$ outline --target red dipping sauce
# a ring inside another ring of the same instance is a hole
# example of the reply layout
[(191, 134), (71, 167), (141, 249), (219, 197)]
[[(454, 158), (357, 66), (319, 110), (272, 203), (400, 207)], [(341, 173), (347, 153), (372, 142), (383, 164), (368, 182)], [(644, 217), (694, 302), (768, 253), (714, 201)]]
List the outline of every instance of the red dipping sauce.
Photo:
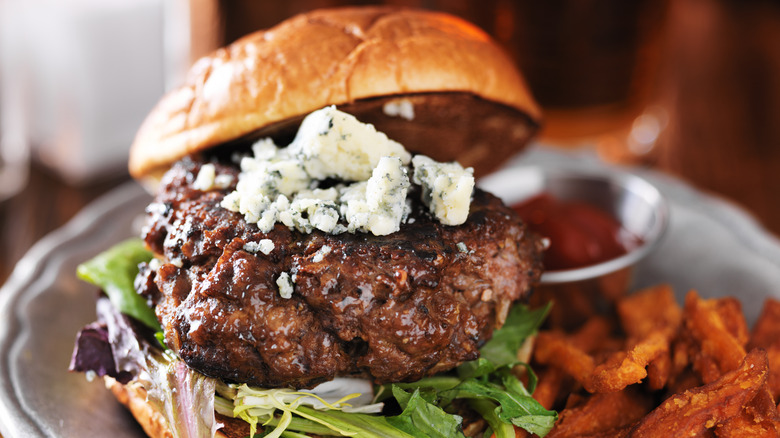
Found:
[(582, 202), (558, 200), (549, 194), (543, 193), (512, 207), (532, 230), (550, 240), (550, 246), (545, 253), (543, 262), (546, 270), (552, 271), (578, 268), (596, 264), (621, 256), (642, 244), (642, 239), (627, 230), (610, 214), (596, 207)]

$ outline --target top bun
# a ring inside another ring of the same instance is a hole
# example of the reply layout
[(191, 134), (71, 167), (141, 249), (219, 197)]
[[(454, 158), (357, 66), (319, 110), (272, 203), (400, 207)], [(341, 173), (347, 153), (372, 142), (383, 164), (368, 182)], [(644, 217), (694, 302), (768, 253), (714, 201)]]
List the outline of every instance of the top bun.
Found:
[[(181, 158), (221, 144), (273, 135), (298, 123), (307, 113), (332, 104), (372, 124), (413, 152), (424, 153), (439, 161), (459, 160), (464, 166), (474, 166), (477, 176), (493, 169), (508, 157), (522, 148), (538, 127), (540, 111), (512, 60), (479, 28), (459, 18), (444, 13), (387, 7), (357, 7), (320, 10), (296, 16), (270, 29), (253, 33), (195, 62), (183, 85), (165, 95), (144, 121), (130, 150), (129, 169), (132, 176), (143, 179), (159, 177), (171, 164)], [(401, 102), (415, 113), (413, 119), (388, 115), (387, 105)]]

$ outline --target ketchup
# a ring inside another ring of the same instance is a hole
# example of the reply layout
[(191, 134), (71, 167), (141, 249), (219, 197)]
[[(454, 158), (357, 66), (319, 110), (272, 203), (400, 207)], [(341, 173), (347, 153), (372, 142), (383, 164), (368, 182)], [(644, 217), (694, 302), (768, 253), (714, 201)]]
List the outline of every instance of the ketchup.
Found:
[(513, 206), (532, 231), (550, 239), (550, 246), (545, 253), (543, 262), (546, 270), (562, 270), (582, 267), (600, 263), (625, 254), (642, 243), (642, 239), (625, 229), (614, 217), (594, 206), (581, 202), (558, 200), (546, 192)]

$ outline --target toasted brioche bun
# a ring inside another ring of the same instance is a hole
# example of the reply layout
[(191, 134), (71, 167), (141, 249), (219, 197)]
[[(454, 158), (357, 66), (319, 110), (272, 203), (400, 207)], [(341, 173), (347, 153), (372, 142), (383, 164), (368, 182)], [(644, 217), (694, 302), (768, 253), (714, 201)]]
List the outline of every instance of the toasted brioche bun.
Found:
[[(138, 179), (156, 179), (176, 160), (231, 141), (256, 139), (288, 128), (312, 111), (333, 104), (373, 124), (413, 152), (423, 153), (441, 161), (457, 160), (480, 175), (500, 165), (507, 157), (521, 149), (538, 128), (540, 110), (511, 59), (480, 28), (445, 13), (386, 7), (357, 7), (314, 11), (293, 17), (271, 29), (254, 33), (196, 62), (182, 86), (163, 97), (142, 125), (130, 150), (129, 171)], [(382, 111), (385, 103), (406, 97), (414, 106), (414, 120), (389, 116)]]

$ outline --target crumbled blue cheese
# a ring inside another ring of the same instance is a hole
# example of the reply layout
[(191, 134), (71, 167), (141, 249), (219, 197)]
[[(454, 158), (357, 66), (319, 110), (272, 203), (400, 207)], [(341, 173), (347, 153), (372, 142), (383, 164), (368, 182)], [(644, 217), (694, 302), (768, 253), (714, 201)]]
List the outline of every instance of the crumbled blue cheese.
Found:
[(198, 190), (205, 191), (211, 190), (214, 186), (216, 175), (216, 169), (214, 164), (207, 163), (201, 166), (198, 174), (192, 185), (194, 189)]
[(384, 114), (393, 117), (400, 117), (409, 121), (413, 120), (415, 116), (413, 103), (408, 98), (403, 98), (399, 99), (394, 99), (384, 104), (383, 109)]
[(229, 187), (233, 184), (234, 179), (232, 175), (226, 174), (216, 174), (214, 182), (214, 187), (221, 189), (225, 189)]
[(407, 171), (400, 159), (396, 157), (382, 157), (366, 184), (366, 201), (370, 214), (367, 229), (376, 235), (386, 235), (398, 231), (403, 217), (408, 215), (406, 198), (410, 183)]
[(268, 239), (262, 239), (258, 242), (253, 242), (251, 241), (246, 243), (243, 248), (247, 251), (253, 253), (261, 252), (266, 255), (271, 253), (275, 247), (275, 245), (272, 240)]
[(309, 175), (314, 179), (337, 178), (347, 181), (363, 181), (369, 178), (381, 158), (390, 156), (399, 158), (407, 165), (412, 157), (401, 144), (389, 139), (384, 133), (377, 131), (373, 125), (362, 123), (353, 116), (338, 110), (333, 105), (311, 113), (303, 121), (295, 138), (289, 147), (289, 153), (301, 159)]
[(456, 225), (464, 223), (467, 218), (473, 190), (475, 182), (472, 168), (464, 168), (456, 162), (446, 163), (437, 162), (424, 155), (417, 155), (411, 160), (414, 170), (413, 181), (422, 187), (423, 195), (423, 203), (427, 205), (436, 218), (444, 225)]
[(149, 268), (154, 271), (157, 271), (162, 265), (162, 263), (160, 259), (156, 258), (152, 258), (148, 263)]
[(457, 245), (456, 245), (459, 251), (460, 252), (466, 254), (472, 254), (476, 251), (472, 250), (469, 250), (465, 243), (463, 242), (458, 242)]
[[(369, 232), (376, 235), (385, 235), (398, 231), (402, 223), (406, 223), (411, 209), (411, 201), (406, 198), (410, 187), (409, 164), (415, 162), (404, 148), (370, 125), (359, 122), (356, 118), (333, 107), (327, 107), (312, 113), (305, 118), (293, 142), (287, 148), (280, 148), (268, 138), (253, 144), (253, 156), (240, 159), (241, 171), (235, 191), (228, 194), (221, 203), (222, 207), (242, 214), (247, 222), (256, 223), (261, 232), (269, 232), (277, 222), (305, 234), (317, 230), (334, 234), (346, 232)], [(464, 222), (467, 215), (473, 183), (472, 172), (453, 163), (438, 163), (424, 156), (419, 162), (422, 170), (415, 170), (415, 178), (423, 182), (423, 194), (438, 197), (436, 202), (426, 202), (435, 216), (448, 226)], [(324, 180), (337, 183), (327, 188), (319, 188)], [(450, 179), (449, 186), (444, 185), (441, 174)], [(449, 189), (457, 191), (452, 196), (443, 192)], [(463, 181), (471, 177), (471, 186)], [(452, 207), (449, 202), (458, 203)]]
[(323, 245), (315, 254), (312, 258), (313, 263), (319, 263), (323, 261), (324, 257), (332, 251), (332, 248), (328, 245)]
[(339, 216), (339, 208), (336, 202), (311, 198), (295, 197), (286, 210), (280, 211), (278, 215), (279, 221), (289, 227), (304, 233), (310, 233), (315, 229), (330, 233), (335, 230), (338, 224)]
[(386, 235), (398, 231), (404, 217), (408, 215), (409, 205), (405, 202), (410, 183), (406, 169), (398, 157), (383, 157), (367, 182), (354, 184), (341, 189), (341, 215), (346, 218), (348, 225), (348, 231), (370, 232), (376, 235)]
[(268, 160), (261, 160), (246, 156), (241, 162), (242, 175), (237, 184), (237, 190), (246, 193), (250, 193), (260, 196), (273, 197), (282, 194), (288, 197), (297, 192), (309, 188), (311, 181), (301, 162), (295, 159), (281, 156)]
[(233, 182), (233, 176), (225, 174), (217, 174), (215, 165), (210, 163), (202, 165), (193, 183), (193, 188), (197, 190), (208, 191), (215, 188), (220, 189), (224, 189), (230, 186)]
[(282, 298), (287, 299), (292, 298), (293, 288), (293, 281), (290, 276), (287, 272), (282, 272), (279, 276), (276, 281), (277, 286), (279, 290), (279, 294)]

